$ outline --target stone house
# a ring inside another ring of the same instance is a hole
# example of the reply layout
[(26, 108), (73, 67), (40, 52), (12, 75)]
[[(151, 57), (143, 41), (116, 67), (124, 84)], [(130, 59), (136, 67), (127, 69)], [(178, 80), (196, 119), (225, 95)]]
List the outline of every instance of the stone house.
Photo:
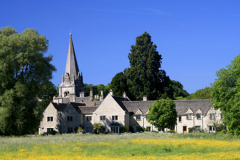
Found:
[[(112, 90), (104, 99), (102, 91), (98, 101), (93, 100), (94, 96), (92, 90), (89, 97), (85, 97), (86, 88), (83, 82), (83, 77), (82, 73), (80, 74), (76, 58), (71, 33), (70, 38), (66, 67), (65, 72), (62, 77), (62, 82), (59, 88), (59, 96), (53, 98), (53, 102), (50, 103), (43, 113), (43, 117), (39, 127), (39, 134), (40, 134), (54, 130), (61, 133), (73, 133), (75, 128), (80, 127), (84, 128), (86, 132), (92, 132), (94, 123), (100, 123), (104, 126), (105, 130), (115, 133), (119, 133), (121, 127), (125, 126), (129, 130), (130, 126), (135, 131), (139, 131), (142, 126), (149, 131), (158, 131), (155, 127), (147, 121), (149, 108), (154, 101), (148, 101), (147, 97), (143, 97), (143, 101), (131, 101), (124, 92), (122, 97), (115, 97)], [(198, 128), (207, 131), (214, 132), (213, 126), (215, 122), (220, 122), (223, 117), (220, 110), (214, 110), (211, 106), (210, 100), (175, 100), (176, 109), (178, 116), (175, 127), (171, 129), (179, 133), (188, 133), (189, 128)]]

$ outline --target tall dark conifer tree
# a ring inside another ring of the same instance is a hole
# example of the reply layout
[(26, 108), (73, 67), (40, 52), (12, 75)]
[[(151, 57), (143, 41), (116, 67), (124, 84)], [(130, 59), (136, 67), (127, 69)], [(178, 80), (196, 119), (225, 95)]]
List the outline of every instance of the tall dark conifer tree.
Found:
[(151, 40), (151, 36), (146, 32), (145, 31), (142, 35), (137, 37), (136, 40), (136, 44), (131, 46), (131, 54), (130, 52), (128, 56), (130, 63), (130, 68), (125, 69), (125, 72), (127, 79), (129, 90), (134, 97), (131, 97), (132, 99), (141, 100), (144, 95), (146, 95), (149, 99), (156, 100), (154, 99), (159, 99), (160, 97), (165, 98), (169, 95), (164, 95), (164, 89), (170, 80), (165, 71), (161, 69), (162, 56), (158, 53), (157, 48), (157, 47)]

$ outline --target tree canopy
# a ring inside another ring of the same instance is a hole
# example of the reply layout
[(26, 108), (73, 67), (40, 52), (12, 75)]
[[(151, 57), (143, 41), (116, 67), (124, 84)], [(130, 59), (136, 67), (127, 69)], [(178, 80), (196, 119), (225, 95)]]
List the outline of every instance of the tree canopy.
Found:
[(187, 97), (189, 99), (211, 99), (211, 87), (206, 87), (202, 89), (200, 89), (198, 90)]
[(228, 68), (223, 68), (216, 72), (217, 78), (212, 85), (211, 94), (215, 110), (216, 109), (220, 108), (224, 118), (222, 121), (227, 125), (228, 129), (229, 132), (236, 135), (240, 135), (240, 106), (240, 55), (238, 55), (232, 62), (231, 60), (231, 64), (226, 67)]
[(38, 34), (37, 30), (31, 29), (27, 29), (20, 34), (16, 32), (13, 28), (9, 27), (5, 27), (0, 30), (0, 101), (0, 130), (1, 134), (7, 135), (14, 134), (24, 134), (33, 133), (39, 125), (40, 120), (36, 114), (37, 107), (37, 103), (34, 99), (39, 89), (41, 83), (48, 81), (52, 78), (52, 72), (57, 70), (50, 62), (52, 61), (52, 55), (44, 57), (44, 53), (48, 50), (48, 40), (42, 35)]
[(162, 96), (160, 95), (164, 93), (164, 88), (166, 84), (166, 81), (169, 81), (169, 77), (167, 76), (165, 71), (161, 69), (162, 56), (158, 53), (157, 48), (157, 47), (151, 40), (151, 36), (146, 32), (145, 31), (142, 35), (137, 37), (135, 45), (131, 45), (131, 52), (128, 56), (130, 64), (130, 68), (125, 69), (129, 91), (131, 91), (131, 95), (135, 95), (133, 96), (138, 97), (141, 99), (145, 95), (150, 99), (154, 100), (159, 98)]
[(149, 109), (148, 117), (147, 118), (148, 122), (152, 124), (159, 130), (164, 130), (164, 128), (170, 128), (174, 127), (176, 123), (177, 115), (175, 104), (173, 100), (169, 99), (161, 99), (159, 100), (158, 100), (153, 103), (152, 104)]
[(112, 78), (111, 85), (112, 89), (114, 93), (114, 95), (118, 96), (122, 96), (124, 91), (125, 92), (126, 92), (128, 96), (128, 92), (127, 79), (123, 72), (120, 72), (118, 73)]
[(50, 81), (46, 81), (42, 83), (41, 83), (39, 88), (38, 97), (42, 99), (51, 99), (55, 96), (58, 96), (58, 87), (57, 87)]

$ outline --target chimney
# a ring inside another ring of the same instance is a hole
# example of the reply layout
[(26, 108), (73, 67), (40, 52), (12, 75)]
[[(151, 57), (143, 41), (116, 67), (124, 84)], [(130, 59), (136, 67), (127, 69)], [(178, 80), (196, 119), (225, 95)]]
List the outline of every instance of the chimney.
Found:
[(93, 98), (93, 90), (91, 88), (90, 93), (90, 97)]
[(147, 96), (143, 96), (143, 101), (147, 101)]
[(101, 92), (101, 97), (104, 98), (104, 93), (102, 89)]
[(127, 93), (123, 92), (123, 98), (126, 98), (126, 94)]
[(113, 92), (111, 88), (110, 90), (110, 95), (112, 95), (113, 97)]

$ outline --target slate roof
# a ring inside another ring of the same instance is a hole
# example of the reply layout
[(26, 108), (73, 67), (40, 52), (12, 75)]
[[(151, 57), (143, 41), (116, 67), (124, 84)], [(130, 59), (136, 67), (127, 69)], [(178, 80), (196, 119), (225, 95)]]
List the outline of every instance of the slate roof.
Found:
[(63, 110), (67, 104), (65, 103), (53, 103), (52, 101), (53, 106), (59, 111), (63, 111)]
[(91, 114), (99, 107), (93, 106), (79, 106), (79, 108), (83, 114)]
[[(95, 106), (86, 106), (86, 104), (84, 103), (78, 103), (70, 102), (71, 105), (75, 108), (77, 112), (81, 114), (81, 113), (86, 114), (91, 114), (99, 107)], [(68, 103), (61, 103), (57, 104), (59, 103), (53, 103), (52, 101), (53, 106), (59, 111), (63, 111), (63, 110), (66, 106)]]
[(176, 105), (176, 110), (178, 114), (178, 115), (182, 115), (186, 114), (186, 113), (189, 108), (193, 111), (194, 115), (199, 109), (201, 110), (203, 115), (206, 115), (210, 108), (211, 108), (212, 104), (211, 105), (210, 100), (174, 100), (174, 101)]
[(148, 110), (148, 109), (150, 106), (154, 101), (125, 101), (123, 102), (122, 102), (127, 109), (128, 112), (132, 115), (138, 111), (138, 109), (140, 109), (144, 115)]
[(120, 106), (124, 111), (128, 111), (123, 103), (124, 102), (129, 100), (126, 98), (116, 96), (112, 96), (114, 99)]

